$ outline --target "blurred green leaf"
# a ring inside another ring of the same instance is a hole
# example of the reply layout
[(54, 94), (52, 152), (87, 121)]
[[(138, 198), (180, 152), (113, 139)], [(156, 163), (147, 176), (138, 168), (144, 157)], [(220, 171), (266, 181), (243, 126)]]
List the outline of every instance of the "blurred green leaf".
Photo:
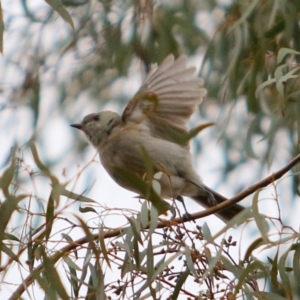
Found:
[(49, 197), (48, 200), (46, 212), (46, 240), (48, 240), (52, 230), (54, 219), (55, 214), (54, 213), (54, 204), (55, 200), (53, 196), (53, 193), (51, 192)]
[(295, 252), (293, 258), (293, 269), (295, 278), (300, 278), (300, 244), (298, 243), (296, 244), (294, 244), (292, 248)]
[[(7, 226), (10, 219), (13, 213), (17, 208), (18, 203), (26, 197), (25, 195), (21, 195), (17, 197), (11, 196), (10, 196), (1, 204), (0, 209), (0, 249), (2, 249), (3, 243), (3, 239), (5, 236), (5, 231), (7, 230)], [(1, 255), (0, 257), (0, 263), (1, 261)]]
[(36, 146), (34, 143), (35, 142), (30, 141), (29, 143), (29, 147), (31, 151), (32, 155), (37, 166), (51, 181), (52, 187), (54, 188), (60, 185), (59, 182), (59, 180), (53, 175), (51, 173), (48, 167), (44, 164), (42, 162), (40, 159)]
[(246, 262), (250, 262), (252, 255), (253, 251), (264, 244), (265, 241), (260, 237), (261, 238), (258, 238), (251, 243), (247, 249), (245, 253), (243, 261)]
[(66, 190), (64, 186), (60, 185), (57, 185), (56, 188), (60, 195), (65, 197), (70, 198), (76, 201), (87, 203), (97, 203), (97, 202), (90, 198), (84, 196), (80, 194), (79, 194)]
[(210, 230), (206, 222), (204, 222), (204, 224), (202, 226), (202, 230), (203, 236), (208, 243), (213, 243), (214, 241)]
[(72, 19), (69, 13), (64, 7), (62, 4), (62, 2), (58, 0), (43, 0), (47, 3), (64, 19), (67, 23), (69, 23), (73, 30), (74, 30), (74, 24)]
[(72, 259), (68, 256), (66, 256), (63, 258), (65, 263), (70, 267), (75, 270), (80, 271), (82, 270), (78, 265), (74, 263)]
[(98, 263), (94, 263), (96, 264), (94, 265), (89, 264), (89, 268), (91, 273), (88, 292), (86, 299), (88, 300), (107, 299), (104, 289), (104, 275), (102, 269), (100, 268)]
[(20, 242), (21, 240), (17, 237), (14, 235), (8, 233), (4, 233), (3, 238), (3, 240), (9, 240), (16, 241)]
[(143, 229), (148, 225), (149, 221), (149, 213), (148, 206), (146, 201), (145, 200), (142, 204), (141, 208), (141, 212), (139, 216), (140, 216), (140, 222)]
[(188, 277), (190, 273), (190, 270), (187, 268), (185, 271), (181, 272), (176, 282), (176, 285), (172, 294), (172, 296), (171, 300), (175, 300), (178, 299), (179, 294), (183, 285), (185, 284)]
[[(61, 236), (67, 241), (71, 244), (74, 243), (73, 239), (67, 234), (66, 233), (62, 233)], [(74, 253), (77, 260), (78, 258), (78, 252), (75, 248)]]
[(260, 291), (253, 291), (255, 292), (250, 292), (250, 296), (251, 295), (255, 296), (257, 299), (272, 300), (284, 300), (288, 299), (277, 294), (268, 292)]
[(238, 281), (235, 287), (235, 295), (233, 296), (236, 296), (239, 291), (242, 287), (247, 282), (249, 273), (250, 274), (258, 274), (258, 271), (261, 270), (266, 278), (268, 275), (268, 271), (266, 267), (260, 261), (256, 260), (255, 260), (250, 262), (245, 268), (244, 267), (238, 279)]
[(184, 251), (185, 257), (187, 265), (188, 268), (191, 274), (197, 279), (199, 278), (199, 275), (198, 275), (194, 265), (194, 260), (193, 260), (191, 252), (193, 249), (192, 250), (186, 245), (185, 244)]
[(13, 260), (21, 264), (21, 262), (20, 262), (18, 257), (11, 249), (6, 246), (7, 245), (2, 244), (0, 250), (3, 252), (9, 257)]
[(78, 279), (77, 274), (76, 269), (75, 269), (69, 265), (70, 279), (71, 284), (75, 297), (78, 297), (79, 293), (79, 286), (78, 281), (79, 283), (79, 277)]
[(118, 174), (118, 178), (119, 182), (122, 182), (122, 185), (128, 186), (132, 186), (142, 197), (150, 201), (157, 210), (159, 214), (161, 214), (165, 213), (172, 208), (168, 203), (160, 198), (160, 196), (155, 193), (151, 185), (149, 187), (149, 184), (141, 179), (131, 171), (116, 167), (113, 172)]
[(108, 253), (106, 247), (104, 237), (105, 239), (105, 232), (103, 226), (101, 225), (99, 229), (98, 240), (99, 240), (102, 253), (103, 256), (105, 261), (106, 261), (107, 265), (111, 268), (110, 259), (109, 261)]
[(146, 264), (147, 268), (147, 282), (148, 286), (151, 286), (152, 282), (152, 278), (154, 271), (154, 254), (153, 249), (152, 238), (150, 235), (148, 239), (147, 252), (147, 260)]
[(279, 259), (278, 264), (278, 269), (282, 283), (282, 288), (283, 288), (286, 295), (287, 299), (293, 299), (293, 295), (291, 286), (290, 279), (286, 271), (286, 265), (289, 253), (290, 253), (291, 249), (288, 249), (283, 253)]
[(42, 255), (43, 259), (44, 267), (44, 274), (50, 284), (52, 290), (53, 289), (62, 299), (66, 300), (70, 298), (69, 297), (61, 281), (59, 274), (56, 269), (54, 261), (46, 255), (45, 251)]
[(0, 187), (3, 191), (4, 194), (7, 198), (9, 195), (9, 188), (11, 184), (15, 174), (16, 170), (16, 148), (12, 148), (11, 153), (11, 163), (9, 167), (4, 171), (2, 176), (0, 179)]
[(268, 243), (269, 241), (268, 233), (270, 228), (265, 218), (259, 212), (258, 204), (259, 200), (259, 194), (261, 190), (259, 190), (261, 189), (257, 190), (253, 196), (252, 208), (253, 210), (253, 216), (257, 225), (258, 229), (259, 229), (263, 239), (265, 243)]
[(3, 42), (4, 28), (4, 24), (2, 10), (1, 1), (0, 3), (0, 53), (3, 54)]
[(131, 229), (133, 233), (133, 235), (140, 244), (143, 245), (143, 242), (141, 236), (141, 230), (139, 222), (134, 218), (133, 217), (129, 218), (125, 216), (130, 225)]

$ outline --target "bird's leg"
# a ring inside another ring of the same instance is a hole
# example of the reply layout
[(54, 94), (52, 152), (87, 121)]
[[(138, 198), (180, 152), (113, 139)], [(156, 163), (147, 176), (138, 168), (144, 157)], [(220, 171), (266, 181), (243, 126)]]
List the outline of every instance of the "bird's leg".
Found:
[(186, 220), (190, 220), (191, 218), (191, 214), (188, 212), (186, 207), (185, 204), (183, 197), (180, 195), (179, 194), (176, 198), (176, 200), (177, 200), (182, 203), (185, 213), (183, 216), (183, 219)]

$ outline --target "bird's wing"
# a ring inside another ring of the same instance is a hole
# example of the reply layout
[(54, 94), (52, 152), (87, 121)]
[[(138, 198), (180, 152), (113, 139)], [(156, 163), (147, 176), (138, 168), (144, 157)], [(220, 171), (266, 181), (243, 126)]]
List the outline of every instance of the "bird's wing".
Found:
[(146, 122), (152, 134), (157, 137), (169, 140), (173, 140), (183, 134), (187, 133), (188, 128), (187, 123), (205, 94), (206, 90), (202, 86), (202, 80), (196, 76), (195, 68), (186, 66), (187, 59), (186, 56), (180, 56), (176, 61), (173, 55), (169, 55), (160, 66), (155, 65), (151, 69), (149, 73), (146, 77), (140, 89), (124, 110), (122, 117), (123, 122), (137, 123), (142, 122)]

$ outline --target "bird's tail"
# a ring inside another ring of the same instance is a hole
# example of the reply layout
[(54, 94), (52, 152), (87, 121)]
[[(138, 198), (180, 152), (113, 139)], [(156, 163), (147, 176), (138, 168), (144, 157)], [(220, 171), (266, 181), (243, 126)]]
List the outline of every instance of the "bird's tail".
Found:
[[(229, 200), (228, 199), (212, 190), (206, 186), (204, 184), (202, 188), (202, 192), (202, 193), (196, 196), (194, 196), (191, 198), (202, 206), (208, 207), (212, 207), (227, 200)], [(217, 216), (225, 222), (225, 223), (229, 221), (235, 216), (242, 211), (245, 207), (242, 207), (244, 206), (238, 204), (234, 204), (234, 205), (230, 207), (216, 213)], [(203, 192), (204, 190), (205, 192), (204, 194)]]

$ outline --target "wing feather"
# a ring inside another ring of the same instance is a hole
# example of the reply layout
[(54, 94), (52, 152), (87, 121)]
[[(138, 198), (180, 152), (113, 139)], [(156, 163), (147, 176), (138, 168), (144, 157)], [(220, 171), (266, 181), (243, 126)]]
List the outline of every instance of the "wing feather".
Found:
[[(176, 61), (173, 55), (169, 55), (160, 66), (155, 65), (151, 69), (138, 92), (129, 103), (123, 113), (122, 118), (124, 122), (136, 123), (145, 122), (150, 130), (152, 135), (163, 139), (174, 140), (172, 135), (184, 134), (188, 131), (187, 123), (206, 93), (206, 89), (202, 87), (203, 81), (197, 77), (195, 67), (186, 67), (187, 61), (186, 56), (180, 56)], [(182, 146), (188, 147), (188, 144)]]

